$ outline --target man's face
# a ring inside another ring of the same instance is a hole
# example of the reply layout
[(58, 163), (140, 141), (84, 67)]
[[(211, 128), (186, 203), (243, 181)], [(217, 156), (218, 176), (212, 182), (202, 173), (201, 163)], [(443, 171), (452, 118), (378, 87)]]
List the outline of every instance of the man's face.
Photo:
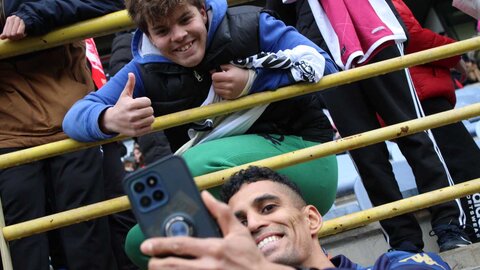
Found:
[(248, 184), (244, 184), (236, 194), (230, 199), (228, 203), (241, 223), (245, 225), (250, 231), (258, 247), (267, 259), (272, 262), (290, 265), (299, 265), (308, 260), (311, 255), (312, 233), (308, 216), (305, 212), (305, 207), (302, 207), (295, 203), (290, 190), (284, 185), (270, 181), (260, 181)]
[(206, 50), (207, 32), (206, 26), (207, 20), (207, 15), (204, 8), (200, 9), (190, 4), (186, 4), (177, 7), (164, 19), (159, 22), (152, 23), (148, 23), (149, 38), (154, 45), (161, 52), (163, 56), (180, 65), (187, 67), (193, 67), (197, 65), (202, 61)]

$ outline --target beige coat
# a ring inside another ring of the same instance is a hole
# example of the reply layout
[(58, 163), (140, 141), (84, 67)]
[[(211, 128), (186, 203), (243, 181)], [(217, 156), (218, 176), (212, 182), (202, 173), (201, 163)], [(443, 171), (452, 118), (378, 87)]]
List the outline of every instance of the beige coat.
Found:
[(90, 73), (86, 63), (85, 50), (85, 45), (83, 41), (38, 52), (11, 58), (0, 61), (0, 148), (21, 147), (31, 147), (67, 138), (61, 127), (62, 121), (68, 109), (78, 100), (94, 89)]

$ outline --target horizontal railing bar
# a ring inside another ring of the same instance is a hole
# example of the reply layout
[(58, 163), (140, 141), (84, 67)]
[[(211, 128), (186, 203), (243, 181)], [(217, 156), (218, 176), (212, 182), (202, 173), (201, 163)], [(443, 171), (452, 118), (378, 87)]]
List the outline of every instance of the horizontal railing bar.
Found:
[[(475, 115), (480, 115), (480, 103), (453, 110), (452, 110), (397, 124), (355, 135), (338, 140), (311, 147), (274, 157), (251, 163), (260, 166), (271, 167), (275, 169), (281, 168), (347, 150), (357, 148), (387, 140), (405, 136), (428, 129), (470, 118)], [(36, 219), (12, 225), (3, 228), (3, 233), (6, 240), (9, 241), (84, 221), (126, 210), (130, 207), (127, 196), (123, 196), (118, 198), (43, 217)], [(199, 189), (203, 189), (221, 184), (234, 172), (240, 169), (248, 166), (248, 164), (233, 168), (196, 177), (195, 180)]]
[(335, 234), (363, 226), (371, 223), (407, 213), (413, 212), (422, 209), (469, 195), (480, 192), (480, 178), (473, 180), (418, 195), (386, 204), (361, 211), (336, 218), (325, 222), (319, 234), (319, 237), (324, 237), (330, 235)]
[[(470, 39), (415, 53), (404, 56), (391, 59), (326, 76), (316, 84), (303, 83), (281, 88), (275, 91), (271, 91), (249, 95), (236, 100), (222, 102), (206, 106), (157, 117), (152, 125), (153, 131), (161, 130), (175, 126), (241, 110), (264, 104), (297, 96), (372, 77), (408, 67), (433, 61), (480, 48), (480, 37), (475, 37)], [(11, 167), (46, 158), (57, 155), (84, 149), (92, 146), (125, 139), (125, 136), (119, 136), (108, 140), (90, 143), (82, 143), (69, 139), (59, 141), (1, 155), (0, 156), (0, 169)]]
[[(54, 30), (44, 35), (35, 37), (28, 37), (24, 39), (16, 41), (4, 40), (0, 40), (0, 59), (2, 59), (27, 53), (46, 49), (91, 37), (97, 37), (135, 28), (133, 23), (126, 10), (122, 10), (99, 17), (87, 20)], [(230, 5), (236, 5), (250, 2), (253, 0), (231, 0), (227, 2)]]

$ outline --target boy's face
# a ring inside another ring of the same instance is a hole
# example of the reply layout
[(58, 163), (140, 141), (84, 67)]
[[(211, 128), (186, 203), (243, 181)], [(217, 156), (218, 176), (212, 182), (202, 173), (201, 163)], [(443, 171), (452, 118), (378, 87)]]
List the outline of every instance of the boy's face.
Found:
[(149, 38), (154, 45), (161, 52), (163, 56), (182, 66), (189, 67), (193, 67), (199, 64), (202, 60), (205, 54), (207, 38), (207, 31), (206, 27), (207, 19), (207, 14), (204, 8), (199, 9), (193, 5), (185, 4), (177, 7), (163, 20), (153, 23), (148, 23)]
[(303, 265), (302, 263), (311, 259), (312, 255), (312, 233), (316, 239), (316, 232), (311, 230), (309, 217), (307, 207), (300, 208), (296, 205), (291, 196), (290, 190), (281, 184), (266, 180), (247, 184), (243, 184), (239, 191), (229, 199), (228, 205), (231, 207), (239, 221), (249, 229), (260, 250), (269, 261), (289, 265)]

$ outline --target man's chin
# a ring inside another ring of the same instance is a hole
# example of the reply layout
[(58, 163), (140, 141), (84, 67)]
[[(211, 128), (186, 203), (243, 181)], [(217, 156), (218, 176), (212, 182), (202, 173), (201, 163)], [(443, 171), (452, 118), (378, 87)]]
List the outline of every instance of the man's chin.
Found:
[(287, 254), (285, 254), (278, 252), (270, 252), (270, 254), (265, 254), (264, 252), (264, 255), (268, 261), (278, 264), (280, 264), (294, 267), (300, 265), (294, 261), (297, 261)]
[(269, 250), (265, 252), (263, 252), (263, 254), (268, 261), (275, 263), (282, 263), (283, 260), (281, 259), (284, 259), (282, 255), (283, 254), (281, 254), (275, 250)]

